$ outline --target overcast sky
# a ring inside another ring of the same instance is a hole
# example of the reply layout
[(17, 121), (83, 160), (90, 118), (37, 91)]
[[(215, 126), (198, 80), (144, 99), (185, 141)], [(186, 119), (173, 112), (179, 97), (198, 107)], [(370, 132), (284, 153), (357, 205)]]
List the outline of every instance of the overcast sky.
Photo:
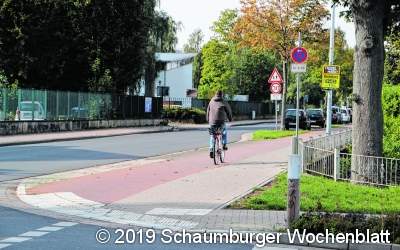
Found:
[[(182, 30), (178, 34), (178, 44), (177, 48), (181, 49), (186, 42), (190, 33), (199, 28), (202, 30), (205, 35), (205, 41), (208, 41), (212, 35), (210, 28), (212, 26), (213, 22), (217, 20), (221, 11), (225, 9), (240, 9), (240, 0), (161, 0), (161, 4), (160, 8), (165, 11), (177, 21), (182, 22), (183, 26)], [(337, 20), (336, 27), (339, 27), (346, 32), (346, 40), (351, 47), (354, 47), (355, 43), (354, 26), (352, 23), (346, 23), (344, 19), (338, 17), (340, 9), (336, 12)], [(325, 27), (330, 27), (328, 22)]]

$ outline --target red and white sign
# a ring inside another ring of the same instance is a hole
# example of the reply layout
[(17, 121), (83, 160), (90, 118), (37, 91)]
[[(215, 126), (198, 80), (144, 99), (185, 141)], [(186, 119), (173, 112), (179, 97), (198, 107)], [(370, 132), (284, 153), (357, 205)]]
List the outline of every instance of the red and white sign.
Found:
[(308, 53), (306, 49), (302, 47), (297, 47), (293, 49), (292, 48), (291, 54), (291, 58), (293, 62), (298, 64), (302, 64), (306, 62), (308, 58)]
[(273, 94), (280, 94), (282, 91), (282, 85), (278, 83), (274, 83), (270, 85), (270, 92)]
[(283, 80), (281, 74), (279, 72), (276, 67), (275, 67), (272, 73), (269, 78), (268, 83), (273, 84), (273, 83), (277, 83), (279, 84), (283, 83)]

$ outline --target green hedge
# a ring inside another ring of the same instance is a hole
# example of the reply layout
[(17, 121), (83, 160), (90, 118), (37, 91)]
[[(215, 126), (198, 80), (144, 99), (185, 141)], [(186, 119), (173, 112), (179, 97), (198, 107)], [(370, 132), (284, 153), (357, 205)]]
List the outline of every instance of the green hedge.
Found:
[(168, 108), (164, 109), (164, 118), (174, 121), (189, 122), (193, 122), (198, 124), (201, 123), (205, 123), (206, 121), (206, 112), (203, 110), (195, 108), (189, 108), (171, 107), (173, 108)]
[(384, 155), (387, 157), (400, 158), (400, 85), (385, 85), (383, 89), (383, 100), (384, 122)]
[(300, 216), (300, 218), (293, 223), (290, 227), (291, 230), (298, 229), (302, 230), (306, 229), (307, 233), (311, 233), (315, 234), (320, 233), (325, 233), (326, 229), (335, 234), (342, 233), (355, 233), (357, 228), (361, 232), (366, 233), (368, 228), (371, 233), (380, 233), (381, 230), (388, 230), (390, 234), (389, 240), (393, 243), (400, 244), (400, 216), (399, 214), (384, 216), (371, 216), (356, 214), (350, 214), (344, 215), (340, 214), (312, 213), (308, 213)]

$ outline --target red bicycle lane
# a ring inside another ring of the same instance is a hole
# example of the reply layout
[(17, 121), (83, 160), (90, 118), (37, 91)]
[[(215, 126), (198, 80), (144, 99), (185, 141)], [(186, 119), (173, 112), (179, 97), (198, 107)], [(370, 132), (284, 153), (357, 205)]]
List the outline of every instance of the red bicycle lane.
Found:
[(133, 162), (131, 167), (100, 173), (82, 176), (41, 185), (27, 190), (29, 195), (62, 192), (71, 192), (83, 198), (90, 200), (107, 204), (115, 202), (146, 190), (158, 185), (191, 175), (216, 168), (227, 168), (231, 164), (241, 161), (252, 156), (281, 149), (290, 146), (291, 138), (283, 138), (269, 141), (248, 142), (231, 144), (226, 158), (227, 163), (219, 166), (215, 166), (209, 157), (207, 151), (198, 151), (183, 153), (161, 162), (147, 164), (138, 166)]

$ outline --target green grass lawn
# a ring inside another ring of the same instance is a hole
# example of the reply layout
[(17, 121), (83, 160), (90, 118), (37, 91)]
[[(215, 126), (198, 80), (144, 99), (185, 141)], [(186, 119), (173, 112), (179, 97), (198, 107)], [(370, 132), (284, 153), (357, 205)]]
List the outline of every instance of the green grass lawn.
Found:
[[(379, 188), (369, 186), (357, 185), (345, 182), (334, 182), (333, 180), (322, 177), (303, 175), (301, 178), (301, 211), (308, 211), (340, 212), (347, 213), (372, 213), (370, 214), (381, 213), (385, 214), (394, 213), (400, 213), (400, 187)], [(286, 210), (287, 197), (287, 175), (286, 174), (280, 174), (272, 185), (257, 190), (249, 196), (231, 205), (232, 208), (254, 209), (259, 210), (263, 209), (276, 210)]]
[[(276, 139), (286, 137), (293, 136), (295, 135), (295, 131), (289, 130), (282, 130), (284, 131), (278, 130), (258, 130), (253, 133), (252, 138), (254, 140), (263, 140)], [(305, 132), (301, 130), (300, 129), (299, 134), (303, 134)]]

